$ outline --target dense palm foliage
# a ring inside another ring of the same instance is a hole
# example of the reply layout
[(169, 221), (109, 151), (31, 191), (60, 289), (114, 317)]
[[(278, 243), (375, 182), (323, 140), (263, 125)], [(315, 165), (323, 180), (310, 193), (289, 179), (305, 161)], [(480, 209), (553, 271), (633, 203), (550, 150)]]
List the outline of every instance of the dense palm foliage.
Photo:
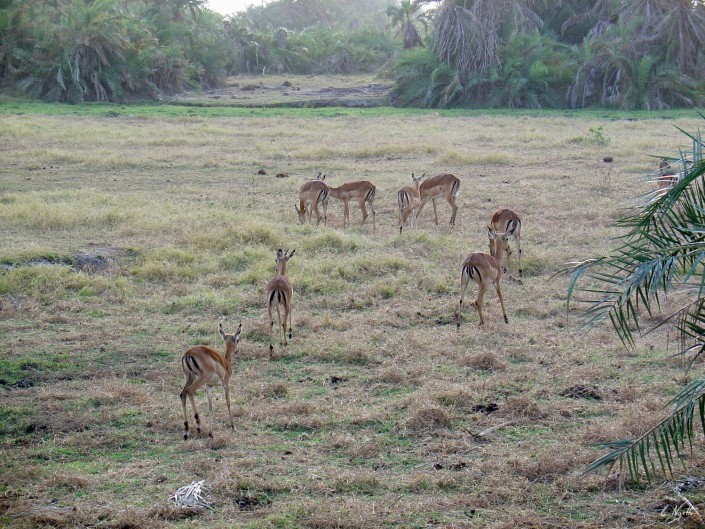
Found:
[[(690, 365), (705, 352), (705, 200), (705, 163), (702, 139), (699, 134), (688, 135), (692, 141), (691, 153), (683, 153), (673, 161), (679, 165), (679, 179), (672, 187), (655, 191), (637, 212), (618, 223), (628, 231), (620, 238), (621, 244), (612, 255), (588, 260), (575, 266), (567, 300), (582, 298), (588, 305), (586, 323), (590, 325), (608, 318), (625, 345), (634, 345), (634, 333), (644, 329), (644, 320), (659, 309), (667, 294), (671, 295), (670, 303), (678, 306), (666, 320), (673, 323), (680, 337), (681, 353), (690, 359)], [(637, 481), (644, 475), (649, 481), (655, 473), (671, 474), (683, 451), (693, 445), (696, 423), (705, 430), (705, 375), (687, 384), (671, 402), (672, 410), (670, 414), (636, 439), (617, 441), (608, 445), (612, 451), (591, 465), (589, 471), (616, 464), (627, 470), (632, 480)]]
[[(359, 3), (324, 0), (280, 0), (227, 19), (207, 9), (204, 0), (0, 0), (0, 85), (47, 100), (76, 102), (123, 100), (138, 97), (159, 97), (189, 88), (218, 86), (229, 75), (240, 73), (348, 73), (377, 70), (400, 46), (385, 29), (387, 0), (368, 0)], [(379, 24), (363, 23), (353, 30), (345, 20), (364, 21), (372, 12)]]
[[(397, 92), (397, 101), (424, 101), (431, 104), (460, 103), (488, 106), (558, 107), (613, 106), (625, 109), (649, 109), (699, 105), (705, 101), (705, 59), (703, 55), (705, 31), (705, 7), (701, 0), (560, 0), (552, 2), (537, 0), (445, 0), (426, 2), (433, 25), (431, 48), (437, 60), (455, 73), (445, 76), (455, 97), (431, 103), (433, 97), (418, 97), (420, 86), (408, 83), (409, 72), (419, 69), (411, 63), (416, 58), (426, 64), (426, 57), (420, 54), (410, 54), (399, 61)], [(440, 90), (429, 77), (425, 84), (428, 93)]]
[(272, 0), (225, 18), (207, 9), (205, 0), (0, 0), (0, 86), (45, 99), (76, 102), (118, 100), (140, 97), (158, 97), (190, 88), (219, 86), (228, 75), (281, 73), (306, 74), (392, 71), (397, 80), (392, 100), (399, 104), (430, 106), (469, 105), (531, 108), (605, 106), (652, 109), (705, 104), (705, 6), (701, 0)]

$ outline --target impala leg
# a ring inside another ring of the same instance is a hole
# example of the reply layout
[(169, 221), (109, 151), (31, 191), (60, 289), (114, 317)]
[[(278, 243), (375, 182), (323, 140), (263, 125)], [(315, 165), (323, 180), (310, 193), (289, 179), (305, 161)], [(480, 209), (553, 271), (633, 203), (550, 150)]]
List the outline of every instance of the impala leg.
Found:
[(461, 276), (461, 281), (460, 298), (457, 311), (456, 318), (456, 330), (459, 331), (460, 324), (461, 318), (461, 314), (464, 296), (469, 283), (469, 276), (464, 272)]
[(373, 228), (373, 232), (376, 232), (376, 213), (374, 209), (374, 206), (372, 201), (369, 201), (369, 204), (372, 215)]
[(327, 226), (327, 206), (328, 204), (327, 199), (322, 202), (323, 212), (324, 226)]
[(418, 219), (423, 208), (427, 201), (427, 198), (422, 198), (417, 208), (415, 218)]
[(192, 407), (197, 428), (197, 434), (201, 432), (200, 418), (196, 406), (194, 396), (195, 392), (207, 382), (202, 377), (196, 378), (189, 376), (185, 385), (184, 389), (181, 394), (182, 402), (185, 418), (185, 429), (184, 440), (188, 439), (188, 428), (186, 416), (186, 409), (185, 401), (187, 395)]
[(229, 387), (229, 382), (225, 382), (223, 385), (223, 390), (224, 388), (226, 402), (228, 410), (231, 428), (233, 431), (234, 429), (234, 424), (233, 417), (231, 409), (231, 405)]
[(452, 195), (448, 200), (449, 204), (451, 205), (452, 211), (450, 222), (449, 224), (454, 227), (456, 220), (456, 216), (458, 208), (454, 197)]
[(496, 291), (499, 298), (504, 318), (505, 323), (508, 323), (508, 319), (503, 300), (503, 298), (500, 287), (500, 283), (498, 279), (495, 284)]
[(402, 233), (403, 229), (403, 225), (405, 220), (404, 213), (404, 208), (403, 208), (401, 199), (399, 197), (398, 202), (399, 224), (399, 230), (400, 234)]
[[(193, 382), (193, 378), (190, 374), (187, 379), (184, 387), (180, 395), (180, 399), (181, 399), (184, 418), (184, 440), (188, 440), (189, 430), (188, 420), (186, 408), (187, 390)], [(194, 413), (195, 411), (195, 403), (194, 405)]]
[(213, 438), (213, 414), (211, 386), (206, 385), (206, 392), (208, 401), (209, 413), (209, 429), (208, 436)]
[(402, 210), (400, 208), (400, 227), (399, 225), (400, 234), (402, 233), (403, 227), (412, 212), (409, 208), (406, 208)]
[(362, 219), (361, 226), (364, 226), (366, 220), (368, 216), (367, 210), (366, 210), (364, 201), (358, 204), (360, 208), (362, 213)]
[(318, 207), (318, 203), (316, 202), (314, 202), (312, 209), (316, 216), (317, 222), (317, 227), (320, 223), (321, 217)]
[(523, 271), (521, 263), (522, 249), (521, 251), (520, 240), (520, 235), (516, 233), (515, 238), (517, 249), (518, 257), (519, 275), (520, 279), (523, 275)]
[(432, 202), (434, 211), (435, 224), (438, 225), (437, 208), (436, 198), (432, 198)]
[(276, 308), (277, 315), (278, 331), (279, 341), (280, 345), (286, 345), (286, 342), (285, 335), (282, 339), (282, 327), (281, 312), (280, 305), (277, 301)]
[(289, 322), (289, 333), (288, 335), (289, 339), (292, 339), (292, 313), (290, 304), (287, 304), (286, 309), (284, 321), (284, 325), (286, 325), (287, 314), (288, 314)]
[(343, 226), (344, 228), (348, 226), (349, 226), (349, 206), (348, 201), (344, 201), (344, 222)]
[(267, 308), (268, 310), (268, 315), (270, 323), (269, 341), (270, 357), (273, 353), (274, 348), (272, 343), (273, 339), (273, 327), (274, 323), (272, 311), (272, 307), (273, 297), (275, 294), (274, 292), (270, 298)]
[(478, 293), (476, 298), (474, 302), (475, 307), (478, 313), (479, 319), (479, 325), (482, 326), (484, 322), (482, 311), (483, 300), (486, 289), (486, 284), (480, 282)]

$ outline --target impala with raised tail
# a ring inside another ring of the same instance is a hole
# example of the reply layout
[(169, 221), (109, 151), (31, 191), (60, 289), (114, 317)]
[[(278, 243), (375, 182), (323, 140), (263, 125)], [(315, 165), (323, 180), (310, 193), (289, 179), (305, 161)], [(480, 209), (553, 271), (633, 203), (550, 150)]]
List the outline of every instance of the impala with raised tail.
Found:
[(469, 255), (463, 263), (461, 274), (460, 300), (458, 306), (456, 317), (456, 327), (459, 331), (464, 295), (471, 279), (478, 284), (479, 288), (478, 293), (473, 303), (478, 313), (479, 319), (479, 326), (484, 324), (482, 308), (484, 295), (489, 284), (493, 283), (500, 301), (505, 323), (509, 323), (504, 304), (500, 286), (500, 282), (502, 275), (502, 268), (495, 258), (488, 254), (480, 252), (476, 252)]
[(413, 173), (411, 174), (413, 185), (404, 187), (398, 191), (399, 227), (400, 234), (402, 233), (404, 224), (411, 214), (412, 223), (415, 221), (416, 211), (420, 201), (420, 182), (425, 177), (425, 173), (418, 177), (417, 179)]
[(299, 217), (299, 221), (303, 224), (307, 220), (310, 222), (312, 211), (316, 217), (316, 224), (320, 225), (321, 217), (319, 210), (319, 204), (322, 208), (323, 212), (323, 224), (327, 225), (327, 210), (329, 195), (329, 188), (324, 182), (319, 173), (319, 178), (306, 182), (301, 186), (300, 193), (300, 206), (295, 208)]
[(459, 178), (451, 174), (440, 174), (427, 179), (421, 184), (419, 189), (420, 195), (420, 202), (416, 214), (417, 219), (429, 198), (433, 203), (435, 223), (438, 224), (437, 207), (436, 200), (441, 197), (446, 199), (452, 209), (449, 225), (454, 226), (458, 208), (456, 201), (459, 192), (460, 182)]
[(186, 377), (185, 385), (180, 395), (184, 417), (184, 439), (187, 440), (189, 436), (189, 427), (186, 408), (186, 398), (189, 398), (192, 406), (198, 434), (201, 430), (200, 419), (195, 405), (194, 394), (199, 388), (205, 385), (207, 394), (210, 419), (210, 425), (208, 435), (212, 438), (213, 420), (211, 387), (219, 384), (223, 387), (229, 415), (231, 429), (234, 429), (234, 425), (230, 402), (229, 381), (232, 375), (232, 363), (233, 355), (238, 351), (239, 339), (243, 324), (239, 325), (235, 333), (230, 335), (225, 333), (221, 322), (217, 328), (225, 343), (225, 357), (209, 346), (195, 346), (186, 351), (182, 358), (182, 368)]
[[(494, 213), (488, 225), (488, 233), (490, 253), (497, 261), (502, 268), (502, 272), (506, 273), (512, 251), (508, 243), (508, 239), (512, 238), (516, 245), (518, 255), (519, 275), (522, 278), (523, 272), (521, 261), (522, 252), (520, 243), (521, 227), (522, 223), (520, 218), (514, 211), (507, 209), (500, 209)], [(503, 265), (503, 259), (506, 254), (506, 266)]]
[(351, 200), (357, 202), (362, 212), (362, 219), (361, 226), (364, 225), (368, 215), (365, 205), (369, 205), (372, 215), (373, 231), (376, 231), (375, 211), (373, 203), (375, 198), (376, 188), (370, 181), (357, 181), (345, 183), (338, 187), (329, 187), (329, 193), (332, 197), (342, 201), (344, 204), (344, 220), (343, 227), (350, 226), (349, 215), (349, 203)]
[(267, 287), (267, 307), (270, 324), (270, 357), (274, 349), (272, 342), (273, 328), (274, 324), (273, 311), (276, 310), (279, 327), (280, 345), (287, 345), (286, 320), (289, 319), (289, 331), (288, 336), (290, 340), (292, 336), (291, 313), (291, 305), (293, 294), (293, 289), (291, 284), (285, 275), (287, 262), (294, 254), (296, 250), (290, 252), (277, 249), (275, 271), (277, 275), (270, 281)]

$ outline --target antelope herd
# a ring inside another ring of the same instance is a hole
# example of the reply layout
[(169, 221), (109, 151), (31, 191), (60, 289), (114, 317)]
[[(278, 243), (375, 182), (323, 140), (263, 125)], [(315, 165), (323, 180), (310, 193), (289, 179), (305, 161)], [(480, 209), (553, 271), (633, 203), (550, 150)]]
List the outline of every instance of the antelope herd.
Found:
[[(489, 253), (479, 252), (470, 253), (461, 265), (460, 296), (456, 313), (456, 331), (460, 328), (464, 296), (471, 280), (478, 284), (478, 292), (472, 304), (477, 312), (480, 326), (484, 325), (483, 302), (488, 285), (493, 284), (500, 303), (504, 321), (509, 323), (500, 284), (502, 277), (508, 272), (509, 260), (512, 253), (509, 243), (511, 238), (516, 248), (519, 277), (523, 277), (521, 241), (522, 220), (517, 213), (509, 209), (498, 209), (490, 218), (486, 227), (489, 244)], [(225, 342), (225, 356), (207, 346), (192, 347), (182, 355), (182, 367), (187, 380), (180, 395), (184, 416), (185, 440), (189, 438), (189, 427), (186, 409), (186, 398), (190, 398), (198, 433), (201, 426), (194, 400), (194, 392), (205, 385), (208, 399), (210, 425), (208, 435), (212, 437), (212, 409), (211, 386), (219, 385), (223, 387), (231, 425), (234, 430), (229, 392), (233, 355), (237, 352), (242, 323), (232, 335), (225, 334), (221, 323), (217, 329)], [(326, 176), (319, 173), (315, 179), (304, 182), (299, 191), (299, 205), (295, 207), (300, 223), (310, 222), (313, 213), (316, 217), (316, 225), (320, 225), (321, 217), (326, 227), (328, 201), (331, 196), (344, 202), (343, 227), (350, 226), (349, 201), (356, 201), (362, 213), (362, 227), (368, 217), (366, 206), (369, 206), (372, 216), (373, 231), (376, 231), (374, 203), (377, 188), (368, 181), (348, 182), (334, 188), (325, 183)], [(454, 226), (458, 209), (456, 201), (460, 186), (460, 179), (451, 174), (440, 174), (426, 179), (425, 173), (418, 178), (412, 173), (412, 185), (402, 187), (397, 193), (397, 201), (400, 236), (407, 221), (415, 225), (425, 204), (431, 199), (434, 210), (434, 220), (438, 225), (437, 198), (444, 198), (452, 208), (449, 225)], [(292, 309), (293, 287), (286, 275), (286, 265), (296, 251), (278, 249), (275, 260), (275, 275), (267, 285), (266, 304), (270, 327), (269, 334), (270, 358), (274, 350), (273, 339), (274, 311), (277, 315), (279, 340), (280, 345), (287, 345), (287, 318), (289, 322), (288, 339), (292, 339)], [(659, 162), (659, 173), (655, 179), (659, 192), (665, 192), (678, 182), (678, 173), (672, 170), (667, 159)]]
[[(499, 282), (507, 271), (511, 252), (508, 239), (513, 239), (518, 255), (518, 274), (522, 276), (520, 239), (521, 219), (516, 213), (508, 209), (501, 209), (493, 214), (487, 226), (490, 253), (476, 252), (469, 254), (461, 268), (460, 298), (456, 314), (456, 329), (459, 330), (464, 296), (471, 279), (480, 287), (473, 303), (477, 311), (480, 325), (484, 324), (482, 308), (484, 294), (489, 285), (493, 284), (500, 302), (504, 321), (509, 323)], [(212, 437), (212, 409), (211, 386), (221, 385), (224, 390), (231, 426), (234, 430), (229, 392), (233, 355), (237, 353), (242, 323), (232, 335), (225, 334), (221, 323), (217, 328), (226, 345), (224, 356), (208, 346), (192, 347), (182, 355), (182, 366), (186, 379), (181, 395), (185, 429), (184, 440), (190, 436), (185, 399), (190, 398), (198, 433), (202, 428), (194, 400), (194, 392), (205, 385), (208, 399), (210, 422), (208, 435)], [(311, 222), (312, 215), (316, 216), (316, 225), (327, 224), (328, 203), (330, 196), (343, 202), (343, 227), (350, 226), (349, 202), (356, 202), (361, 211), (363, 227), (368, 217), (367, 206), (372, 216), (373, 231), (376, 231), (376, 213), (374, 207), (376, 186), (366, 180), (343, 183), (336, 188), (325, 183), (326, 175), (318, 173), (317, 177), (302, 184), (299, 191), (299, 204), (294, 206), (301, 223)], [(458, 207), (456, 201), (460, 186), (460, 178), (446, 172), (426, 179), (425, 173), (418, 178), (412, 173), (412, 185), (403, 187), (397, 194), (400, 236), (408, 220), (415, 226), (425, 204), (430, 200), (433, 206), (435, 223), (438, 225), (437, 199), (445, 199), (451, 207), (450, 226), (455, 226)], [(274, 312), (277, 316), (279, 344), (285, 346), (292, 337), (292, 311), (293, 287), (286, 275), (286, 265), (296, 251), (278, 249), (275, 258), (275, 274), (266, 287), (266, 305), (269, 321), (269, 350), (271, 358), (274, 351), (273, 338)], [(287, 318), (290, 323), (287, 334)]]

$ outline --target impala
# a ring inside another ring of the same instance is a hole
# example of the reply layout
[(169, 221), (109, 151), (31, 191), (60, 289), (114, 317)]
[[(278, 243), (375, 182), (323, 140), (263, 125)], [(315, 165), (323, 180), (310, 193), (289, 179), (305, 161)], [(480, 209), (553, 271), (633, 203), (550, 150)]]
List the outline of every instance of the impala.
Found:
[(520, 243), (521, 221), (520, 217), (515, 213), (508, 209), (500, 209), (494, 213), (488, 226), (488, 233), (490, 253), (503, 268), (502, 269), (505, 274), (508, 268), (503, 266), (503, 258), (506, 253), (507, 265), (512, 252), (508, 244), (508, 238), (513, 238), (517, 248), (519, 265), (519, 276), (522, 277), (523, 271), (521, 264), (521, 255), (522, 253)]
[(427, 201), (431, 199), (434, 210), (435, 223), (438, 224), (436, 199), (442, 197), (446, 199), (452, 208), (452, 212), (449, 224), (453, 226), (455, 223), (458, 207), (455, 200), (458, 194), (460, 185), (460, 180), (455, 176), (451, 174), (440, 174), (425, 180), (420, 186), (420, 202), (416, 214), (417, 219)]
[(657, 186), (661, 190), (663, 190), (673, 186), (678, 180), (678, 176), (677, 171), (673, 170), (671, 166), (666, 158), (662, 158), (659, 163), (659, 175), (656, 179)]
[(413, 186), (406, 186), (398, 191), (399, 223), (399, 228), (400, 234), (402, 233), (404, 224), (411, 213), (412, 221), (415, 219), (415, 213), (420, 200), (420, 190), (419, 186), (421, 181), (425, 176), (425, 173), (417, 179), (412, 172)]
[(461, 275), (461, 281), (460, 298), (456, 318), (456, 327), (459, 332), (462, 308), (464, 295), (471, 279), (477, 283), (479, 287), (477, 296), (473, 303), (479, 315), (479, 325), (483, 325), (484, 321), (482, 311), (483, 298), (488, 285), (493, 282), (500, 301), (505, 323), (508, 323), (508, 320), (500, 287), (500, 282), (502, 275), (502, 268), (495, 258), (488, 254), (480, 252), (476, 252), (470, 254), (463, 263)]
[(186, 409), (186, 397), (190, 399), (192, 405), (198, 434), (201, 430), (200, 419), (195, 405), (194, 394), (199, 388), (205, 385), (207, 394), (210, 419), (209, 437), (213, 437), (212, 433), (213, 423), (211, 386), (222, 385), (225, 395), (229, 416), (231, 428), (234, 429), (230, 400), (229, 381), (232, 374), (232, 362), (233, 356), (237, 351), (242, 327), (240, 323), (235, 333), (231, 335), (225, 333), (220, 322), (218, 330), (225, 343), (225, 357), (209, 346), (195, 346), (186, 351), (182, 358), (182, 367), (187, 380), (180, 395), (184, 417), (184, 440), (188, 440), (189, 432), (189, 427)]
[(293, 295), (293, 289), (291, 284), (285, 276), (287, 262), (294, 255), (295, 250), (289, 253), (278, 248), (276, 258), (275, 271), (277, 275), (270, 281), (267, 287), (267, 307), (270, 324), (270, 357), (273, 352), (272, 338), (274, 321), (273, 318), (273, 310), (276, 309), (279, 326), (280, 345), (287, 345), (286, 326), (286, 321), (289, 317), (289, 340), (292, 336), (291, 313), (291, 303)]
[(375, 213), (373, 203), (376, 191), (376, 187), (368, 181), (357, 181), (353, 182), (345, 183), (338, 187), (329, 187), (329, 195), (344, 202), (344, 227), (349, 226), (349, 203), (352, 199), (357, 202), (362, 212), (362, 224), (363, 226), (368, 216), (365, 206), (366, 202), (371, 209), (373, 226), (373, 231), (376, 230)]
[(321, 205), (323, 210), (323, 221), (325, 226), (327, 223), (327, 208), (329, 196), (329, 187), (323, 182), (324, 176), (321, 180), (319, 172), (318, 179), (307, 181), (301, 186), (300, 193), (300, 206), (295, 208), (299, 217), (299, 221), (303, 224), (308, 219), (310, 222), (312, 210), (315, 214), (319, 226), (321, 218), (318, 206)]

